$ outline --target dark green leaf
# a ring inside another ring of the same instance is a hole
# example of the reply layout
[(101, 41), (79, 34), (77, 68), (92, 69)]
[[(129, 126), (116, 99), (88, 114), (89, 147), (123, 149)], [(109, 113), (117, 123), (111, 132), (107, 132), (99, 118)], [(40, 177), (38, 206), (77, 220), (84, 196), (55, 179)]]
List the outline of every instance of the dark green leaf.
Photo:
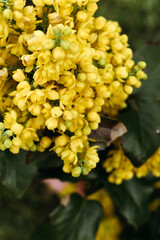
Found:
[(32, 235), (31, 240), (68, 240), (95, 240), (95, 237), (99, 223), (102, 217), (102, 209), (98, 202), (89, 200), (90, 201), (83, 200), (79, 195), (75, 194), (71, 197), (71, 201), (67, 207), (60, 206), (55, 209), (51, 215), (50, 221), (42, 224), (37, 228), (36, 232)]
[(121, 185), (117, 186), (113, 184), (110, 184), (106, 182), (104, 183), (107, 191), (111, 196), (115, 203), (118, 207), (120, 211), (124, 216), (130, 224), (131, 224), (136, 227), (138, 227), (148, 221), (150, 215), (149, 210), (149, 205), (151, 197), (153, 192), (153, 188), (147, 182), (135, 178), (129, 181), (124, 181)]
[(27, 153), (25, 151), (21, 150), (19, 154), (12, 154), (7, 150), (3, 152), (1, 150), (0, 155), (0, 175), (2, 182), (16, 197), (20, 198), (24, 193), (36, 172), (36, 166), (32, 164), (27, 164), (26, 161), (26, 155)]
[(140, 51), (138, 55), (139, 60), (145, 60), (148, 65), (147, 72), (149, 76), (147, 80), (142, 82), (142, 87), (131, 96), (128, 102), (129, 106), (128, 110), (120, 115), (119, 116), (120, 121), (124, 123), (128, 130), (128, 131), (122, 138), (122, 142), (125, 153), (130, 159), (134, 165), (138, 166), (142, 164), (157, 150), (160, 145), (160, 137), (159, 133), (160, 127), (160, 101), (159, 103), (160, 95), (160, 55), (156, 53), (160, 51), (160, 46), (144, 46)]

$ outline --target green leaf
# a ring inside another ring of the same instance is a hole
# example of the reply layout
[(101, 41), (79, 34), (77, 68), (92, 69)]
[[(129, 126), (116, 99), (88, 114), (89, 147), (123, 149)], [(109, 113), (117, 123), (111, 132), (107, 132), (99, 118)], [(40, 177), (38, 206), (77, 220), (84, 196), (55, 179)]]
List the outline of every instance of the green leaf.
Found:
[(95, 236), (98, 228), (99, 223), (102, 217), (102, 208), (98, 202), (89, 200), (89, 201), (83, 199), (78, 194), (73, 194), (70, 203), (66, 207), (60, 206), (55, 209), (51, 215), (50, 221), (42, 224), (38, 227), (33, 235), (32, 234), (31, 240), (68, 240), (95, 240)]
[(150, 183), (135, 178), (129, 181), (125, 181), (120, 185), (119, 186), (105, 182), (104, 183), (105, 187), (107, 191), (111, 196), (121, 213), (127, 220), (132, 225), (137, 228), (144, 224), (146, 222), (147, 222), (150, 216), (149, 209), (149, 204), (152, 196), (153, 190), (153, 188), (148, 184)]
[(137, 54), (136, 58), (146, 61), (148, 65), (147, 70), (148, 75), (148, 79), (142, 82), (142, 87), (133, 94), (130, 98), (128, 102), (129, 108), (123, 113), (119, 115), (119, 120), (122, 121), (127, 128), (128, 132), (122, 136), (122, 143), (125, 153), (129, 158), (135, 166), (139, 166), (145, 162), (151, 155), (153, 155), (160, 145), (160, 134), (159, 136), (160, 128), (160, 101), (159, 103), (160, 95), (160, 57), (159, 53), (160, 49), (160, 46), (144, 46)]
[(26, 158), (27, 152), (26, 152), (22, 150), (17, 154), (12, 154), (8, 150), (1, 152), (0, 153), (0, 177), (2, 181), (3, 185), (5, 185), (9, 191), (10, 190), (17, 198), (21, 198), (30, 183), (36, 172), (36, 166), (33, 164), (27, 164), (26, 162)]

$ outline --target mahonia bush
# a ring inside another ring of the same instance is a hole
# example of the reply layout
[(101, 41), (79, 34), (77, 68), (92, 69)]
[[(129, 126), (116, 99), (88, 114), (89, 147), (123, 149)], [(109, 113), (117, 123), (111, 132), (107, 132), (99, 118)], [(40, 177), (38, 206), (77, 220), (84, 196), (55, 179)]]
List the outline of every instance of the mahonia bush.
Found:
[(38, 151), (42, 152), (48, 149), (55, 152), (64, 161), (63, 171), (77, 177), (81, 174), (87, 175), (96, 165), (99, 160), (97, 152), (97, 146), (90, 147), (89, 135), (91, 131), (97, 129), (103, 115), (113, 116), (126, 107), (126, 100), (132, 92), (134, 87), (138, 88), (142, 85), (140, 80), (147, 77), (143, 70), (147, 65), (143, 62), (139, 62), (136, 66), (133, 60), (133, 53), (128, 44), (128, 38), (125, 34), (121, 34), (121, 29), (117, 22), (107, 20), (103, 17), (94, 17), (97, 7), (98, 0), (34, 0), (28, 3), (24, 0), (0, 0), (0, 110), (3, 120), (0, 124), (0, 148), (3, 152), (6, 148), (16, 155), (21, 148), (27, 151)]

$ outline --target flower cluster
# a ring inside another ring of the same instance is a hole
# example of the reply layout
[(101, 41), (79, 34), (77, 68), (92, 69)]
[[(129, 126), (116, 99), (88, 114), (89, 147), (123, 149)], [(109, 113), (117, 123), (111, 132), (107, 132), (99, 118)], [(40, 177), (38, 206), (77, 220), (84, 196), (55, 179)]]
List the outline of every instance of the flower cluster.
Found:
[(81, 173), (86, 175), (94, 168), (99, 160), (96, 147), (90, 147), (88, 135), (97, 128), (101, 120), (100, 115), (106, 114), (109, 116), (117, 115), (118, 111), (126, 107), (125, 101), (132, 92), (134, 87), (141, 87), (140, 79), (146, 79), (146, 74), (142, 71), (146, 64), (140, 61), (136, 66), (132, 59), (133, 55), (132, 51), (129, 47), (127, 35), (121, 33), (121, 29), (117, 22), (109, 21), (102, 17), (95, 18), (94, 14), (97, 9), (97, 0), (35, 0), (31, 1), (19, 0), (0, 0), (0, 113), (4, 119), (1, 125), (0, 136), (1, 140), (0, 145), (1, 150), (9, 149), (13, 153), (18, 153), (20, 148), (29, 151), (38, 151), (42, 152), (49, 148), (57, 153), (64, 162), (63, 171), (70, 173), (77, 178)]
[(103, 189), (101, 189), (94, 193), (90, 195), (89, 195), (88, 199), (98, 201), (102, 206), (104, 215), (102, 220), (100, 223), (96, 236), (95, 240), (103, 240), (108, 239), (115, 240), (119, 240), (120, 235), (122, 231), (122, 226), (119, 219), (115, 212), (115, 208), (113, 202), (113, 201), (106, 191)]
[(124, 181), (122, 180), (127, 180), (132, 179), (136, 174), (136, 177), (140, 178), (144, 177), (150, 172), (156, 177), (160, 177), (160, 148), (158, 148), (157, 152), (151, 157), (141, 166), (138, 168), (134, 167), (130, 161), (125, 155), (123, 150), (119, 143), (118, 143), (115, 150), (111, 150), (108, 155), (108, 157), (104, 163), (103, 166), (105, 168), (106, 172), (110, 173), (108, 179), (111, 182), (116, 184), (120, 184)]

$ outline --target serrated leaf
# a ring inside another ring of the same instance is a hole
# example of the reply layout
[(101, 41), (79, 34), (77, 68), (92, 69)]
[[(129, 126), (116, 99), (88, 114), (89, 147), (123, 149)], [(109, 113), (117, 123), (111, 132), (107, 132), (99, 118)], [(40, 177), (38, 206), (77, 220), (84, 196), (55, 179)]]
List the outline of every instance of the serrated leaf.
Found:
[(32, 234), (31, 240), (68, 240), (95, 240), (95, 237), (99, 223), (102, 217), (102, 208), (98, 202), (89, 200), (89, 201), (84, 200), (83, 198), (76, 194), (73, 194), (70, 203), (66, 207), (60, 206), (54, 210), (52, 214), (49, 222), (41, 224), (37, 229), (33, 235)]
[(160, 104), (159, 100), (160, 96), (160, 56), (156, 53), (160, 51), (160, 46), (144, 46), (140, 51), (138, 55), (140, 60), (144, 60), (148, 63), (147, 71), (148, 75), (148, 79), (142, 83), (142, 87), (131, 96), (128, 102), (129, 108), (127, 111), (119, 115), (119, 120), (122, 121), (127, 128), (128, 132), (122, 136), (122, 143), (125, 153), (129, 158), (135, 166), (139, 166), (145, 162), (151, 155), (153, 155), (160, 145), (160, 137), (159, 133), (160, 127)]
[(121, 213), (127, 220), (132, 225), (137, 228), (144, 224), (144, 223), (148, 221), (150, 214), (149, 209), (149, 205), (153, 191), (153, 187), (148, 184), (149, 183), (135, 178), (129, 181), (124, 182), (120, 185), (119, 186), (105, 182), (104, 184), (107, 191), (111, 196)]
[(0, 177), (2, 181), (3, 185), (5, 185), (7, 189), (11, 191), (17, 198), (21, 198), (31, 181), (34, 176), (36, 171), (36, 166), (33, 164), (29, 164), (29, 166), (26, 162), (26, 154), (28, 153), (22, 150), (17, 154), (12, 154), (7, 150), (3, 152), (1, 150), (0, 153)]

